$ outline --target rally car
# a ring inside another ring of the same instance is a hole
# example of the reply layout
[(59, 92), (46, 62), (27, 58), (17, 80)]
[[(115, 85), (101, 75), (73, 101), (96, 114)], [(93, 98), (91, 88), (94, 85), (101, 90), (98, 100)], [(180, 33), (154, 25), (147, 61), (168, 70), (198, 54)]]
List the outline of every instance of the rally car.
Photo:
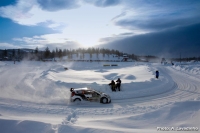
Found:
[(111, 101), (111, 100), (110, 96), (106, 94), (92, 89), (84, 88), (78, 88), (76, 89), (72, 88), (70, 89), (71, 93), (71, 102), (75, 102), (88, 101), (92, 102), (93, 101), (99, 102), (104, 104), (112, 102)]

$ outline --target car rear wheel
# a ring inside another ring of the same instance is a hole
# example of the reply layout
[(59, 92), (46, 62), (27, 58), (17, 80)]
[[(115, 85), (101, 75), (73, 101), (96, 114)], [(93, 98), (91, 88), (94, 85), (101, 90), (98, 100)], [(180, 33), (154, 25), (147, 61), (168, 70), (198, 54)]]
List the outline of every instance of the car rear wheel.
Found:
[(80, 98), (76, 98), (74, 101), (74, 103), (79, 104), (81, 103), (81, 99)]
[(101, 103), (106, 104), (108, 101), (108, 99), (104, 97), (101, 99)]

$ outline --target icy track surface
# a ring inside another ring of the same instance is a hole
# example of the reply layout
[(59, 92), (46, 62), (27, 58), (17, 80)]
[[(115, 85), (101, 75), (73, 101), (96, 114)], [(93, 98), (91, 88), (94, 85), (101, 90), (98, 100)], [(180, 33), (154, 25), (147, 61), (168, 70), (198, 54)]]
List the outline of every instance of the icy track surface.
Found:
[[(19, 62), (15, 64), (12, 62), (0, 62), (0, 132), (3, 133), (76, 133), (117, 133), (147, 133), (164, 132), (162, 131), (157, 131), (157, 127), (173, 127), (176, 129), (186, 127), (195, 127), (200, 128), (200, 63), (193, 63), (181, 65), (177, 64), (173, 66), (153, 63), (139, 63), (135, 62), (123, 63), (109, 62), (105, 63), (89, 62), (70, 62), (66, 63), (58, 62)], [(112, 100), (112, 104), (102, 104), (94, 102), (83, 102), (77, 105), (70, 102), (70, 87), (78, 88), (81, 87), (87, 87), (101, 91), (110, 95)], [(107, 84), (112, 80), (116, 80), (120, 77), (122, 81), (122, 91), (112, 92)], [(155, 71), (159, 69), (160, 75), (159, 79), (155, 79)], [(118, 64), (118, 66), (110, 67), (103, 67), (104, 64)], [(200, 132), (199, 130), (191, 132)], [(175, 131), (166, 131), (169, 132), (177, 132)], [(190, 131), (182, 131), (186, 133)], [(68, 67), (68, 70), (63, 69)]]

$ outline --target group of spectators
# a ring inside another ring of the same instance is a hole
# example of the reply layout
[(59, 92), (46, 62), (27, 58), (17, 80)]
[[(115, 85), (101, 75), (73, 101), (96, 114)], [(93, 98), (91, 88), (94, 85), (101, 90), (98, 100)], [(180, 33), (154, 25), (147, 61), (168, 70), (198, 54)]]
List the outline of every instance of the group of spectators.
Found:
[[(120, 92), (121, 88), (121, 81), (119, 77), (116, 82), (116, 84), (114, 80), (110, 81), (112, 82), (108, 84), (111, 88), (112, 91), (116, 91), (118, 89)], [(159, 72), (157, 69), (156, 73), (156, 77), (158, 80), (159, 76)]]
[(114, 80), (110, 81), (112, 82), (108, 84), (111, 88), (112, 91), (116, 91), (118, 89), (120, 92), (121, 88), (120, 90), (121, 86), (121, 81), (119, 77), (117, 81), (116, 82), (116, 84)]

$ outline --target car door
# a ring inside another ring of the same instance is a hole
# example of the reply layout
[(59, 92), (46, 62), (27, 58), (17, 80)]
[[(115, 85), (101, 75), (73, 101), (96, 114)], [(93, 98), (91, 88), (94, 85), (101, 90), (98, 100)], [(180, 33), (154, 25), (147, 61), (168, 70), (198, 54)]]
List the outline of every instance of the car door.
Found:
[(91, 99), (92, 95), (92, 91), (90, 91), (86, 90), (84, 93), (85, 97), (89, 100)]
[(94, 91), (92, 91), (92, 95), (91, 100), (94, 101), (99, 101), (100, 99), (100, 94)]

